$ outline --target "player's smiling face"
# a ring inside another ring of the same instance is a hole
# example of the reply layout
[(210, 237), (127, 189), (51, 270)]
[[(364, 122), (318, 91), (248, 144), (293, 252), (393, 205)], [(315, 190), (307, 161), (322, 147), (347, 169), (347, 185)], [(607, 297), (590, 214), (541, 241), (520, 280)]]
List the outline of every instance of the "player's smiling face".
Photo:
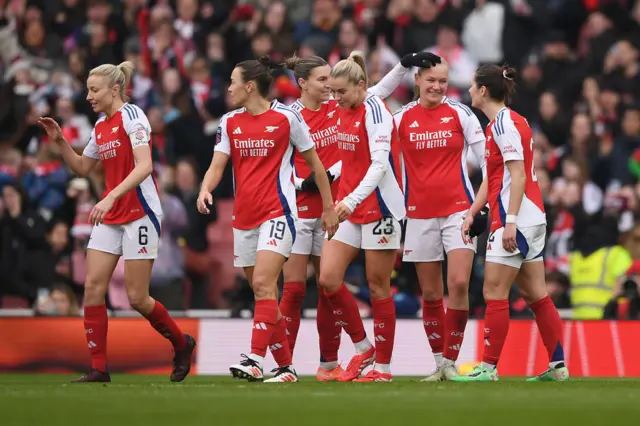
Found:
[(346, 109), (353, 108), (357, 103), (363, 99), (362, 93), (364, 89), (364, 81), (360, 81), (359, 83), (355, 84), (349, 81), (347, 77), (333, 77), (328, 81), (335, 99), (341, 108)]
[(331, 68), (327, 65), (316, 68), (311, 71), (307, 80), (302, 80), (300, 81), (302, 89), (306, 91), (310, 98), (321, 101), (327, 101), (330, 97), (331, 93), (331, 89), (329, 85), (329, 81)]
[(110, 109), (115, 97), (118, 96), (119, 90), (119, 86), (117, 85), (109, 88), (108, 80), (105, 76), (93, 75), (88, 78), (87, 83), (88, 94), (86, 98), (92, 106), (93, 111), (98, 113), (102, 112), (106, 112)]
[(233, 71), (231, 75), (231, 83), (228, 89), (231, 101), (236, 107), (241, 106), (245, 104), (248, 98), (249, 94), (249, 86), (254, 83), (244, 81), (242, 75), (242, 69), (237, 67)]
[(423, 69), (416, 73), (415, 78), (416, 84), (419, 88), (420, 92), (420, 98), (427, 101), (428, 104), (433, 105), (439, 105), (442, 101), (442, 97), (446, 94), (448, 87), (448, 66), (442, 63), (428, 69)]

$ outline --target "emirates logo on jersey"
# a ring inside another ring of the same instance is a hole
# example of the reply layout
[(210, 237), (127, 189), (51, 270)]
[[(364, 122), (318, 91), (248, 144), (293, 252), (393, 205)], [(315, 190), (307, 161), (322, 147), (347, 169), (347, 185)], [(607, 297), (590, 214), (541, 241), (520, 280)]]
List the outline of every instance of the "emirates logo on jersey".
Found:
[(271, 139), (255, 139), (249, 138), (244, 140), (234, 139), (234, 148), (239, 149), (239, 153), (241, 157), (264, 157), (268, 156), (269, 149), (275, 147), (275, 141)]
[(448, 139), (452, 138), (453, 134), (452, 130), (440, 130), (432, 132), (427, 131), (423, 132), (409, 132), (410, 141), (416, 143), (416, 149), (419, 150), (448, 147), (447, 146)]
[(111, 158), (115, 158), (117, 155), (117, 150), (121, 145), (120, 141), (116, 139), (116, 140), (108, 142), (98, 145), (98, 154), (101, 161), (103, 161)]
[(356, 151), (356, 144), (360, 142), (359, 135), (350, 134), (348, 133), (344, 133), (340, 132), (337, 136), (339, 149), (347, 151)]
[(317, 149), (331, 145), (338, 141), (338, 129), (337, 124), (326, 129), (319, 130), (315, 132), (311, 133), (311, 138), (315, 144)]

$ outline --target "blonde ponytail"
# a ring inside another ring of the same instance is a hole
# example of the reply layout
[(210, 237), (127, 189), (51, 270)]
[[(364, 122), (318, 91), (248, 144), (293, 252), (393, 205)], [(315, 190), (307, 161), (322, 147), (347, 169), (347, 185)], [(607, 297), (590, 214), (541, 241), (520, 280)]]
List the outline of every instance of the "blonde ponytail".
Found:
[(109, 88), (119, 84), (119, 92), (122, 100), (127, 101), (129, 100), (126, 94), (127, 89), (131, 81), (134, 71), (134, 67), (133, 63), (129, 61), (125, 61), (116, 66), (111, 64), (104, 64), (92, 69), (89, 74), (89, 76), (95, 75), (107, 77)]
[(342, 77), (346, 77), (348, 81), (354, 84), (364, 81), (365, 85), (365, 88), (368, 87), (368, 78), (366, 70), (366, 63), (362, 52), (357, 51), (353, 51), (348, 58), (340, 61), (334, 66), (331, 72), (331, 77), (335, 78)]

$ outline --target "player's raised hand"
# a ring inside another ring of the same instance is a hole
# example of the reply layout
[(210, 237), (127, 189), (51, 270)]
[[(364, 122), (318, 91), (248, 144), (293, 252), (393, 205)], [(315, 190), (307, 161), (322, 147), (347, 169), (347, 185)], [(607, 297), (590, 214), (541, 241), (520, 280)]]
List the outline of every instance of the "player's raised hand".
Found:
[(102, 223), (104, 219), (108, 212), (112, 209), (115, 202), (115, 199), (107, 195), (104, 199), (97, 203), (93, 208), (89, 216), (89, 222), (95, 225)]
[(322, 227), (323, 231), (328, 232), (328, 238), (331, 239), (336, 232), (339, 226), (340, 221), (336, 211), (333, 207), (331, 208), (326, 208), (323, 212), (321, 218)]
[(49, 117), (38, 117), (38, 123), (45, 131), (50, 141), (57, 142), (62, 140), (62, 131), (58, 123), (53, 119)]
[(211, 193), (206, 191), (200, 191), (197, 201), (197, 208), (200, 214), (210, 214), (209, 206), (213, 206), (213, 198)]

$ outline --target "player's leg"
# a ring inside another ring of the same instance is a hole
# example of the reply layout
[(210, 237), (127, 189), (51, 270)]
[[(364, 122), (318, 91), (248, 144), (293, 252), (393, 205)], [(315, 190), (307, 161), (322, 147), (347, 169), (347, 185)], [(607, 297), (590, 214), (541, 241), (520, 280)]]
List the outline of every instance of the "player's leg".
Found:
[(149, 295), (149, 288), (154, 260), (157, 256), (159, 241), (159, 229), (149, 217), (146, 216), (131, 223), (122, 226), (124, 231), (123, 238), (123, 254), (125, 261), (125, 284), (130, 306), (145, 317), (156, 331), (171, 342), (175, 353), (173, 361), (173, 368), (169, 379), (173, 382), (180, 382), (184, 380), (190, 371), (193, 353), (196, 345), (195, 339), (189, 335), (185, 335), (164, 306)]
[(386, 217), (377, 222), (362, 225), (362, 246), (365, 251), (366, 260), (366, 275), (369, 285), (371, 302), (373, 313), (376, 356), (374, 369), (365, 376), (356, 381), (385, 382), (390, 382), (392, 378), (390, 365), (392, 356), (395, 337), (396, 319), (395, 305), (391, 291), (391, 276), (397, 258), (402, 233), (400, 223), (392, 217)]
[[(320, 363), (316, 375), (316, 379), (320, 381), (334, 381), (341, 376), (343, 370), (338, 363), (338, 352), (341, 340), (342, 328), (334, 318), (333, 310), (325, 293), (322, 287), (318, 286), (318, 299), (316, 325), (319, 337)], [(312, 255), (311, 259), (316, 275), (317, 282), (319, 282), (322, 244), (322, 241), (313, 252), (319, 255)]]
[[(355, 298), (343, 283), (344, 276), (348, 266), (357, 255), (361, 244), (362, 235), (361, 225), (352, 223), (348, 220), (340, 224), (337, 232), (332, 239), (324, 241), (320, 263), (320, 273), (319, 284), (325, 294), (333, 312), (333, 320), (341, 325), (354, 344), (356, 353), (352, 358), (345, 372), (351, 371), (351, 380), (359, 375), (361, 371), (375, 360), (375, 349), (367, 338), (364, 327)], [(338, 380), (343, 380), (343, 374)]]
[(255, 298), (254, 323), (252, 331), (251, 348), (251, 354), (238, 364), (231, 366), (230, 370), (233, 376), (251, 381), (262, 380), (263, 376), (262, 368), (267, 349), (271, 350), (273, 356), (279, 366), (274, 377), (265, 382), (290, 382), (297, 381), (297, 376), (291, 365), (291, 354), (286, 334), (286, 324), (279, 311), (277, 301), (277, 282), (284, 263), (290, 254), (295, 237), (295, 230), (294, 221), (291, 217), (284, 216), (266, 221), (257, 228), (247, 233), (250, 244), (245, 245), (244, 249), (255, 244), (256, 250), (253, 255), (255, 260), (251, 262), (251, 254), (245, 256), (246, 250), (235, 250), (242, 254), (237, 258), (248, 264), (241, 265), (248, 268), (254, 264), (251, 274), (251, 283)]
[(534, 314), (536, 322), (549, 358), (549, 366), (547, 370), (539, 375), (528, 380), (531, 381), (564, 381), (569, 379), (569, 373), (565, 363), (563, 347), (562, 322), (556, 307), (546, 291), (545, 272), (542, 254), (544, 247), (545, 233), (544, 224), (543, 226), (522, 229), (522, 233), (528, 240), (530, 249), (527, 257), (524, 261), (516, 280), (521, 293)]
[(436, 371), (428, 376), (424, 381), (442, 381), (442, 365), (445, 331), (445, 312), (443, 302), (442, 260), (444, 259), (444, 250), (440, 228), (439, 219), (416, 219), (408, 218), (406, 227), (403, 257), (403, 261), (414, 263), (423, 298), (422, 305), (423, 326), (437, 366)]
[(448, 217), (442, 230), (442, 238), (448, 262), (447, 275), (448, 300), (445, 318), (444, 363), (443, 374), (446, 380), (459, 375), (455, 365), (463, 342), (464, 334), (469, 315), (469, 282), (476, 249), (476, 239), (470, 244), (465, 244), (461, 236), (461, 226), (463, 219), (463, 213), (456, 213)]
[(86, 275), (84, 293), (84, 318), (85, 336), (91, 357), (91, 370), (79, 379), (72, 381), (77, 383), (88, 382), (110, 382), (110, 377), (107, 366), (107, 341), (108, 319), (107, 309), (105, 303), (105, 297), (111, 277), (121, 254), (121, 236), (117, 229), (113, 230), (111, 226), (102, 224), (93, 228), (86, 259)]
[(306, 289), (307, 269), (308, 264), (313, 242), (313, 229), (316, 219), (300, 219), (295, 222), (296, 230), (296, 238), (292, 248), (291, 254), (283, 267), (284, 284), (282, 297), (279, 304), (281, 315), (285, 318), (288, 334), (289, 346), (292, 354), (293, 354), (301, 319), (301, 308)]
[(523, 257), (519, 252), (514, 254), (506, 251), (502, 246), (502, 235), (503, 227), (490, 234), (485, 263), (485, 273), (483, 291), (486, 307), (484, 325), (484, 346), (482, 360), (482, 364), (467, 375), (452, 378), (453, 381), (494, 381), (499, 379), (496, 368), (508, 333), (510, 319), (509, 310), (509, 293), (523, 261)]

